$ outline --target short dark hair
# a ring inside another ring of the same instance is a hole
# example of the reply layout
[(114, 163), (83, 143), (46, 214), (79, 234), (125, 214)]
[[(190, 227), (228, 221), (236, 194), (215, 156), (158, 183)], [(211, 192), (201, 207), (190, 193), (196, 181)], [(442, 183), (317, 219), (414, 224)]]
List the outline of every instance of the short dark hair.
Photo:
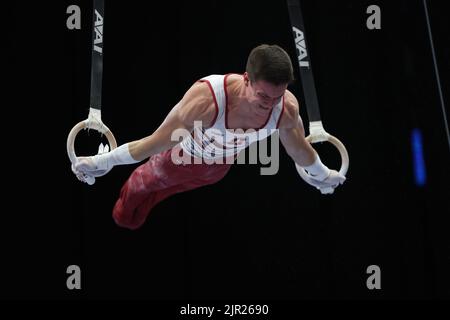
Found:
[(263, 80), (275, 85), (288, 84), (294, 80), (293, 68), (291, 60), (286, 51), (277, 45), (262, 44), (252, 49), (249, 55), (246, 66), (246, 71), (249, 75), (250, 80), (254, 82), (259, 80)]

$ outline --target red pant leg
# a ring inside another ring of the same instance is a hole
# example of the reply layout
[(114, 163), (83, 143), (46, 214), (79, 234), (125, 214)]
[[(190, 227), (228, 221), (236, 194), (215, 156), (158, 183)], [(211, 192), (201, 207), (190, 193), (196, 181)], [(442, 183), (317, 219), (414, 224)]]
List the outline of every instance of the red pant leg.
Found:
[(211, 165), (203, 164), (197, 164), (177, 165), (173, 164), (170, 155), (172, 150), (169, 150), (153, 156), (144, 164), (138, 167), (131, 175), (122, 188), (118, 199), (113, 210), (113, 218), (118, 225), (131, 229), (135, 229), (141, 226), (145, 222), (146, 218), (153, 207), (159, 202), (176, 193), (194, 189), (205, 185), (212, 184), (222, 179), (230, 169), (231, 164), (215, 164)]

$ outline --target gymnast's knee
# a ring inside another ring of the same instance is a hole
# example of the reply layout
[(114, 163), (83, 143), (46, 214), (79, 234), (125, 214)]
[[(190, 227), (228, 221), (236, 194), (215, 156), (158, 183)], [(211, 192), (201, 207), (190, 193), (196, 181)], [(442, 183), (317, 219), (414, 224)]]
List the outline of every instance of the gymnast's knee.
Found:
[(145, 221), (145, 219), (137, 219), (135, 215), (131, 214), (125, 214), (122, 207), (119, 202), (117, 203), (113, 210), (113, 211), (112, 215), (113, 219), (118, 226), (132, 230), (135, 230), (141, 227)]

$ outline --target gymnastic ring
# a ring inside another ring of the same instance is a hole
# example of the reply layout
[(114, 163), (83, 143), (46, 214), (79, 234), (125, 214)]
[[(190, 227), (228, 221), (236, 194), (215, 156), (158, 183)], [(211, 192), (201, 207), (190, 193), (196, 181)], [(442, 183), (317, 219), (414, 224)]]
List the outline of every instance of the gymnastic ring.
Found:
[[(100, 133), (105, 135), (107, 139), (110, 146), (110, 150), (117, 148), (117, 143), (115, 138), (113, 134), (109, 128), (101, 122), (97, 121), (91, 121), (90, 124), (88, 119), (80, 122), (73, 127), (68, 136), (67, 141), (67, 151), (70, 161), (75, 165), (77, 158), (74, 146), (76, 137), (81, 130), (86, 129), (92, 129), (97, 131)], [(109, 170), (103, 173), (102, 176), (109, 172)]]
[[(339, 173), (345, 176), (348, 170), (349, 166), (349, 156), (347, 151), (344, 145), (340, 140), (335, 137), (324, 131), (319, 135), (310, 135), (305, 139), (311, 143), (324, 142), (328, 142), (335, 146), (338, 150), (340, 154), (341, 158), (341, 166), (339, 170)], [(309, 184), (314, 186), (314, 180), (310, 176), (310, 175), (306, 173), (305, 169), (296, 164), (296, 168), (300, 176)], [(328, 187), (323, 189), (329, 189)]]

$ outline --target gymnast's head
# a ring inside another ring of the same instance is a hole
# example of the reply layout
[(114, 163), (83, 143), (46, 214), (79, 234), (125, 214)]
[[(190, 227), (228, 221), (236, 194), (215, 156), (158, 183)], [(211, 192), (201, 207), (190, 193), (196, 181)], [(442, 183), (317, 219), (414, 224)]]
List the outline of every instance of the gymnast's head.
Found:
[(248, 96), (253, 103), (262, 105), (265, 108), (270, 108), (279, 102), (288, 86), (294, 79), (293, 68), (291, 60), (287, 52), (277, 45), (262, 44), (254, 48), (250, 53), (248, 58), (244, 75), (244, 80), (246, 87)]

